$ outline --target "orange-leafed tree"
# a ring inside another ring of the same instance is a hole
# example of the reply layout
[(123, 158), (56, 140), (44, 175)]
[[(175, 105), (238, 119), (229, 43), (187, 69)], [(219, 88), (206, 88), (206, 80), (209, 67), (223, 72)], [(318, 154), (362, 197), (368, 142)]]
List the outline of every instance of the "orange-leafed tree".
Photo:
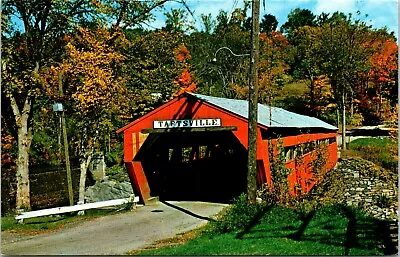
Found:
[[(85, 180), (88, 167), (95, 153), (100, 150), (109, 131), (113, 129), (112, 117), (118, 115), (121, 105), (125, 82), (123, 77), (116, 76), (116, 71), (121, 69), (124, 57), (117, 49), (125, 44), (125, 39), (122, 33), (116, 31), (112, 32), (104, 27), (99, 26), (91, 30), (83, 28), (78, 28), (74, 35), (66, 45), (66, 55), (63, 62), (58, 67), (52, 67), (52, 76), (49, 80), (48, 84), (53, 86), (53, 90), (57, 91), (60, 82), (65, 90), (65, 98), (66, 108), (69, 108), (70, 118), (74, 120), (76, 130), (74, 134), (75, 142), (73, 142), (80, 160), (80, 165), (79, 202), (84, 203)], [(113, 40), (118, 37), (117, 41)]]
[(196, 89), (196, 85), (193, 73), (189, 72), (190, 66), (187, 60), (191, 59), (191, 56), (189, 51), (184, 44), (182, 44), (174, 51), (176, 58), (179, 62), (183, 64), (184, 67), (182, 72), (181, 73), (175, 81), (177, 85), (179, 90), (173, 94), (175, 96), (179, 95), (185, 92), (194, 92)]
[[(384, 112), (383, 104), (388, 101), (391, 97), (391, 93), (395, 90), (398, 83), (398, 78), (397, 74), (398, 68), (398, 46), (394, 40), (390, 38), (386, 40), (377, 40), (372, 44), (376, 51), (372, 55), (370, 59), (371, 65), (371, 69), (369, 74), (373, 83), (375, 87), (375, 96), (377, 100), (377, 110), (380, 120)], [(397, 99), (394, 99), (394, 102), (397, 102)]]
[(321, 75), (313, 77), (313, 93), (308, 96), (315, 98), (311, 100), (308, 100), (309, 104), (307, 106), (311, 112), (316, 114), (322, 118), (326, 118), (330, 117), (336, 108), (336, 105), (334, 101), (333, 96), (331, 85), (329, 79), (326, 75)]
[(173, 95), (176, 96), (177, 96), (185, 92), (194, 92), (196, 89), (196, 84), (193, 80), (193, 75), (186, 69), (184, 69), (176, 81), (180, 89), (178, 89), (180, 90)]

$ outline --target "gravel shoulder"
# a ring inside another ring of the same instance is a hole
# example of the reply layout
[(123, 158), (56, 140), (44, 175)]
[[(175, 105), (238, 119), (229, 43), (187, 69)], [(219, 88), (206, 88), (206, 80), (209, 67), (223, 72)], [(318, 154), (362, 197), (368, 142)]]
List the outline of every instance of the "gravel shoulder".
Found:
[(154, 205), (139, 207), (136, 211), (101, 217), (96, 219), (66, 227), (55, 232), (31, 236), (13, 236), (6, 232), (2, 232), (2, 249), (1, 251), (3, 255), (123, 255), (130, 251), (139, 249), (154, 244), (156, 241), (176, 236), (178, 234), (186, 232), (206, 224), (210, 218), (219, 213), (227, 204), (196, 202), (179, 202), (169, 201), (165, 203), (159, 202)]

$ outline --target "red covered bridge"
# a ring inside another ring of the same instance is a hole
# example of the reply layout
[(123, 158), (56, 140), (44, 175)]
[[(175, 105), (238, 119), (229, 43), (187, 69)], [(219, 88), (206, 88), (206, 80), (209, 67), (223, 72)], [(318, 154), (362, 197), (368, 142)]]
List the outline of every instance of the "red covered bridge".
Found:
[[(196, 94), (184, 93), (117, 131), (117, 133), (124, 132), (124, 158), (134, 190), (139, 196), (142, 202), (146, 203), (153, 197), (159, 197), (163, 200), (181, 200), (228, 201), (246, 190), (247, 177), (248, 117), (248, 101), (213, 97)], [(282, 109), (258, 104), (257, 151), (257, 186), (272, 182), (268, 142), (277, 143), (277, 134), (281, 138), (286, 160), (285, 166), (293, 170), (288, 176), (289, 188), (293, 195), (299, 187), (304, 192), (308, 192), (318, 179), (313, 173), (310, 164), (315, 157), (315, 146), (323, 143), (328, 147), (325, 155), (327, 162), (323, 170), (328, 170), (334, 167), (337, 161), (337, 128), (313, 117), (296, 114)], [(302, 161), (294, 161), (300, 157)]]

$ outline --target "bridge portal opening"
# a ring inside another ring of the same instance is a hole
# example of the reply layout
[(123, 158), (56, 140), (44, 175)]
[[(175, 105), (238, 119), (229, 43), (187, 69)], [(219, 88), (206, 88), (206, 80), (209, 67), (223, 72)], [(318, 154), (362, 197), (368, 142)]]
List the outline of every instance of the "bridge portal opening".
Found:
[(246, 191), (247, 171), (247, 151), (237, 138), (232, 131), (209, 131), (207, 132), (178, 132), (150, 133), (146, 140), (135, 157), (135, 160), (142, 162), (144, 172), (149, 184), (151, 196), (158, 196), (160, 200), (195, 201), (221, 202), (228, 203), (235, 197)]

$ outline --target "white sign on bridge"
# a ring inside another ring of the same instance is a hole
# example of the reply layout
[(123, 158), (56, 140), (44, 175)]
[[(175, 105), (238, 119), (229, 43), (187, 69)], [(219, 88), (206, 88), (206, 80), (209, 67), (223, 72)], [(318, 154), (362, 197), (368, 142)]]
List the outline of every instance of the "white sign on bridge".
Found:
[(169, 120), (153, 121), (153, 128), (157, 129), (176, 128), (191, 128), (212, 127), (220, 127), (221, 125), (221, 119), (217, 118), (213, 119), (203, 119), (183, 120)]

